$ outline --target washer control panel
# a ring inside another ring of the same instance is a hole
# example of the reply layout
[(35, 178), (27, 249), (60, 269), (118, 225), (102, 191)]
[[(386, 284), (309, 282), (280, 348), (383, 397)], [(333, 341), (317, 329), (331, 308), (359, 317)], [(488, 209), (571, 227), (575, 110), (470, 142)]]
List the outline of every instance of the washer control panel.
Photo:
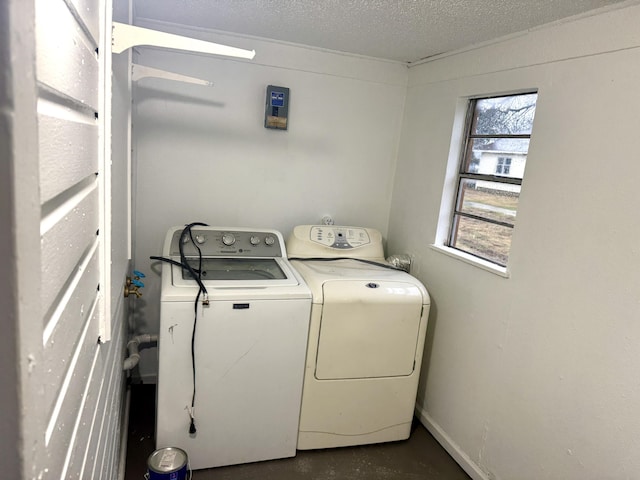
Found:
[(194, 256), (199, 254), (197, 248), (199, 248), (203, 256), (208, 257), (220, 256), (249, 257), (285, 257), (284, 242), (280, 233), (274, 230), (265, 230), (261, 231), (236, 229), (220, 229), (212, 227), (203, 227), (199, 226), (191, 228), (191, 236), (187, 233), (183, 235), (181, 229), (175, 231), (172, 238), (170, 250), (170, 256), (179, 256), (181, 242), (185, 256)]
[(318, 226), (312, 226), (309, 233), (311, 241), (331, 248), (342, 249), (349, 249), (366, 245), (372, 242), (366, 229), (362, 228), (352, 227)]

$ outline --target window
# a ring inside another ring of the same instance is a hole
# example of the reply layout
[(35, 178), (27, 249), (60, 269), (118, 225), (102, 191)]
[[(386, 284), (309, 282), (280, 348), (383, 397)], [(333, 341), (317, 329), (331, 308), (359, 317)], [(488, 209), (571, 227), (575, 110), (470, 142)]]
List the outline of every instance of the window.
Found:
[(510, 172), (510, 168), (512, 159), (507, 157), (498, 157), (498, 164), (496, 168), (496, 174), (501, 174), (508, 175)]
[(448, 246), (468, 253), (501, 266), (506, 266), (509, 254), (512, 234), (515, 223), (521, 185), (526, 163), (537, 98), (536, 92), (517, 95), (471, 99), (467, 115), (465, 142), (458, 175), (458, 185)]

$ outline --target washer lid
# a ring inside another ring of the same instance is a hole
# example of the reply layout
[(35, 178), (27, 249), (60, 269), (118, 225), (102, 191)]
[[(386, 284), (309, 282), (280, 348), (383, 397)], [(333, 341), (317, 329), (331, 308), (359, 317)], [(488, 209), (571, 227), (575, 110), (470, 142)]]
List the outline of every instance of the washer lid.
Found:
[(315, 376), (319, 379), (344, 379), (406, 376), (413, 373), (422, 309), (422, 292), (415, 284), (403, 282), (334, 280), (324, 283), (324, 304), (322, 312)]
[[(201, 276), (202, 280), (221, 280), (225, 281), (244, 280), (281, 280), (287, 278), (283, 270), (274, 259), (268, 258), (203, 258), (201, 261), (196, 258), (187, 259), (187, 263), (196, 271), (201, 269)], [(192, 280), (191, 274), (185, 269), (182, 269), (182, 280)]]
[[(202, 258), (202, 280), (205, 286), (234, 288), (251, 287), (284, 286), (298, 285), (299, 283), (286, 260), (278, 257), (274, 258)], [(196, 282), (186, 270), (172, 264), (172, 285), (179, 287), (196, 287)], [(198, 258), (191, 258), (187, 261), (197, 271), (201, 265)], [(179, 261), (178, 256), (173, 259)]]

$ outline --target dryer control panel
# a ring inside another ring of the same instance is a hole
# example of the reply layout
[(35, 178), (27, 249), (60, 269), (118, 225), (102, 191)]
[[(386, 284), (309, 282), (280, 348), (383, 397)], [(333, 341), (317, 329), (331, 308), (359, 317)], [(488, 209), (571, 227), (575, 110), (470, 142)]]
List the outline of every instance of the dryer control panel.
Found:
[(287, 250), (290, 257), (305, 258), (320, 257), (324, 258), (341, 257), (359, 258), (380, 260), (384, 258), (384, 253), (381, 233), (375, 229), (349, 226), (319, 225), (303, 225), (295, 227), (293, 233), (287, 242)]
[(317, 243), (333, 248), (342, 249), (349, 249), (366, 245), (372, 243), (366, 228), (350, 227), (318, 226), (312, 226), (310, 232), (310, 240)]

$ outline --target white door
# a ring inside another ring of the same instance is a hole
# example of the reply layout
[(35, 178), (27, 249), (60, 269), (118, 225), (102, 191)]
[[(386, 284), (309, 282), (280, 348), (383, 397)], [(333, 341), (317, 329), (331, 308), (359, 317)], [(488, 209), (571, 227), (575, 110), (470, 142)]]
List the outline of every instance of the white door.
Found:
[(111, 2), (103, 0), (8, 0), (0, 5), (0, 59), (4, 75), (0, 96), (2, 171), (0, 219), (4, 228), (0, 240), (8, 253), (8, 274), (2, 281), (8, 292), (1, 297), (7, 304), (9, 335), (5, 335), (0, 346), (4, 352), (3, 363), (19, 367), (0, 380), (12, 387), (2, 393), (3, 406), (0, 423), (10, 425), (0, 447), (3, 474), (11, 478), (117, 478), (120, 446), (126, 304), (121, 294), (128, 265), (128, 216), (122, 205), (128, 205), (127, 153), (111, 156), (111, 79), (110, 42)]

